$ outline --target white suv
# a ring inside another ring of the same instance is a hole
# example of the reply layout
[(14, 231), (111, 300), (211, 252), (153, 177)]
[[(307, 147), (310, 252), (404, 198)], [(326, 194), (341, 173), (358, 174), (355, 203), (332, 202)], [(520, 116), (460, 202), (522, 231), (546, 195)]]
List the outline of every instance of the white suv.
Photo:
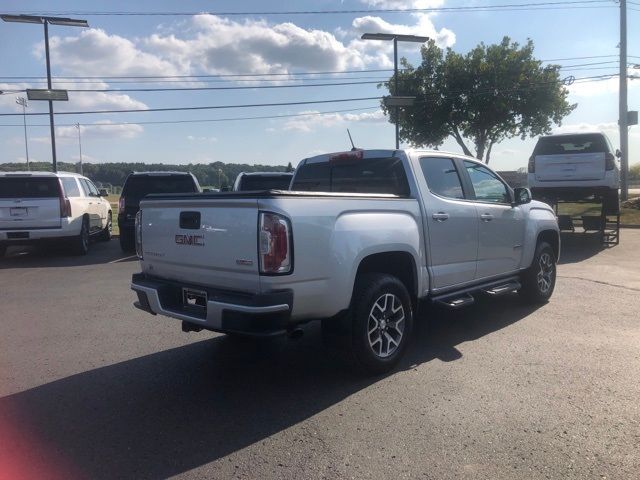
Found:
[(561, 134), (540, 137), (529, 160), (528, 169), (528, 183), (534, 198), (554, 203), (560, 200), (570, 201), (584, 199), (594, 195), (602, 199), (608, 212), (614, 213), (618, 208), (619, 171), (616, 161), (619, 152), (614, 150), (607, 136), (602, 132)]
[(91, 236), (106, 241), (111, 239), (112, 221), (110, 203), (103, 197), (107, 195), (106, 191), (98, 189), (88, 178), (74, 173), (26, 172), (0, 172), (0, 257), (3, 256), (8, 246), (60, 241), (71, 247), (74, 253), (82, 255), (87, 253)]

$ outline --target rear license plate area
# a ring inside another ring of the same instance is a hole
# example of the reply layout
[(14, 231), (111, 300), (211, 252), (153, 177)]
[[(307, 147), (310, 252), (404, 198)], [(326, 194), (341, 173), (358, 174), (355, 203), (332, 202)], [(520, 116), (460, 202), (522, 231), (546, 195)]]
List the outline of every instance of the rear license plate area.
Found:
[(29, 232), (8, 232), (7, 235), (7, 239), (28, 239), (29, 237)]
[(182, 293), (183, 309), (194, 312), (201, 313), (206, 311), (207, 303), (207, 294), (205, 291), (197, 290), (186, 288), (182, 288)]
[(27, 208), (25, 207), (11, 207), (10, 210), (10, 216), (12, 217), (16, 217), (27, 216), (28, 212)]

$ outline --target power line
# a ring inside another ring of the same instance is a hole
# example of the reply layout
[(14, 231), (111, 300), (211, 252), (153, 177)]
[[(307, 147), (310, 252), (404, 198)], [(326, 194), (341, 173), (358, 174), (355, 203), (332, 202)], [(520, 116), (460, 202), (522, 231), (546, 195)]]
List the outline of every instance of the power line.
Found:
[[(56, 112), (56, 115), (72, 115), (116, 113), (140, 113), (157, 112), (180, 111), (212, 110), (217, 109), (242, 108), (265, 107), (281, 106), (302, 105), (315, 104), (338, 103), (357, 101), (375, 100), (379, 100), (383, 97), (361, 97), (359, 98), (333, 99), (329, 100), (320, 100), (273, 103), (249, 104), (225, 105), (203, 106), (181, 107), (166, 107), (160, 108), (138, 109), (108, 110), (86, 111)], [(0, 116), (17, 116), (24, 115), (23, 113), (0, 113)], [(26, 113), (27, 116), (31, 116), (48, 115), (48, 113), (34, 113)]]
[(548, 59), (540, 60), (543, 62), (566, 61), (573, 60), (594, 59), (599, 58), (603, 58), (618, 57), (618, 55), (613, 54), (611, 55), (606, 55), (584, 56), (572, 57), (560, 58)]
[(161, 11), (153, 12), (131, 11), (60, 11), (4, 12), (12, 14), (66, 15), (97, 16), (190, 16), (201, 15), (232, 16), (257, 16), (300, 15), (343, 14), (401, 13), (457, 12), (503, 10), (527, 10), (573, 8), (618, 8), (608, 0), (566, 0), (559, 1), (520, 3), (512, 3), (496, 5), (483, 5), (451, 7), (407, 8), (348, 9), (342, 10), (299, 10), (277, 11), (250, 11), (246, 12), (222, 11)]
[[(172, 124), (191, 123), (203, 123), (229, 121), (247, 120), (272, 119), (311, 116), (318, 116), (359, 111), (378, 109), (379, 105), (372, 107), (367, 107), (352, 109), (347, 109), (319, 112), (308, 112), (292, 114), (269, 115), (263, 116), (255, 116), (235, 117), (211, 119), (177, 120), (155, 121), (125, 122), (116, 122), (105, 124), (84, 124), (80, 123), (81, 126), (95, 126), (102, 127), (134, 125)], [(49, 124), (29, 124), (28, 127), (49, 127)], [(22, 124), (0, 124), (0, 127), (24, 126)], [(61, 124), (55, 126), (74, 126), (78, 123)]]

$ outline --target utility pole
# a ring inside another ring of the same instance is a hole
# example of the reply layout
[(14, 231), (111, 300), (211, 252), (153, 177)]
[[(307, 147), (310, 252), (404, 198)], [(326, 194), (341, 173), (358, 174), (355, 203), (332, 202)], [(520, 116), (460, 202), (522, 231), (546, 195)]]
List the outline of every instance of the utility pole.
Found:
[(628, 155), (629, 151), (628, 146), (628, 116), (627, 93), (627, 12), (626, 0), (620, 0), (620, 33), (619, 86), (619, 126), (621, 161), (621, 193), (620, 197), (623, 201), (628, 199)]
[(78, 132), (79, 149), (80, 169), (80, 174), (83, 175), (83, 161), (82, 156), (81, 135), (81, 131), (80, 124), (76, 123), (75, 127), (77, 128)]
[(29, 155), (28, 148), (27, 128), (26, 125), (26, 108), (28, 105), (27, 99), (23, 97), (16, 97), (16, 103), (22, 106), (23, 110), (24, 137), (25, 139), (25, 151), (26, 155), (27, 171), (30, 171)]

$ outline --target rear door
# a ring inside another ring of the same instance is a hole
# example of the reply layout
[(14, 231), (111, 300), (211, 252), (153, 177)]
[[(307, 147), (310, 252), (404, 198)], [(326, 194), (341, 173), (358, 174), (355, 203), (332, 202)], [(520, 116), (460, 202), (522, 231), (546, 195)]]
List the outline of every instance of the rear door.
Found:
[(540, 138), (534, 151), (535, 171), (535, 178), (539, 181), (576, 181), (599, 180), (605, 177), (606, 152), (610, 153), (605, 138), (598, 134), (580, 134), (576, 135), (560, 135)]
[(519, 269), (522, 257), (525, 228), (524, 213), (521, 206), (511, 206), (511, 193), (507, 185), (501, 180), (488, 168), (478, 163), (464, 160), (465, 173), (471, 184), (479, 222), (479, 237), (477, 259), (476, 279), (480, 279), (508, 273)]
[(60, 211), (60, 186), (58, 178), (54, 176), (37, 176), (28, 174), (0, 175), (0, 230), (40, 229), (59, 228), (61, 224)]
[(478, 243), (478, 218), (474, 203), (465, 199), (465, 189), (455, 162), (452, 158), (427, 156), (419, 158), (422, 176), (416, 175), (423, 194), (426, 215), (425, 222), (426, 234), (428, 239), (429, 265), (433, 287), (439, 289), (473, 281), (475, 277)]
[(90, 221), (90, 232), (95, 232), (101, 228), (100, 207), (100, 201), (98, 192), (95, 186), (89, 181), (87, 179), (81, 178), (79, 180), (83, 189), (85, 196), (86, 213), (89, 215)]

